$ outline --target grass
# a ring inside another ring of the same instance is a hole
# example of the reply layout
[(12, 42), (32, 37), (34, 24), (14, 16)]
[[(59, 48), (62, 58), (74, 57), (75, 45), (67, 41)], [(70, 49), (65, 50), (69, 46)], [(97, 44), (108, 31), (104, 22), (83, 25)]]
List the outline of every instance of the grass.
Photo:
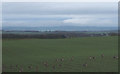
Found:
[[(15, 72), (20, 70), (20, 68), (23, 68), (23, 71), (28, 72), (36, 72), (36, 66), (38, 66), (38, 71), (41, 72), (117, 72), (118, 70), (118, 61), (117, 59), (113, 59), (113, 55), (114, 56), (118, 55), (118, 37), (114, 36), (108, 37), (86, 37), (80, 38), (62, 39), (28, 39), (8, 40), (10, 39), (3, 40), (3, 64), (7, 67), (3, 70), (6, 72)], [(97, 58), (93, 60), (89, 60), (89, 56), (94, 56)], [(46, 68), (42, 63), (47, 61), (48, 63), (48, 67)], [(56, 62), (57, 57), (59, 59), (64, 58), (64, 61), (60, 61)], [(86, 67), (81, 66), (85, 63), (86, 63), (89, 65)], [(28, 67), (29, 66), (30, 66), (31, 64), (33, 68), (30, 71)], [(106, 56), (103, 58), (101, 58), (100, 55), (103, 54)], [(69, 61), (72, 56), (74, 57), (73, 61)], [(19, 67), (16, 68), (15, 66), (17, 63)], [(55, 66), (55, 69), (53, 69), (53, 66)], [(10, 66), (14, 66), (12, 67), (10, 69)], [(61, 67), (58, 65), (61, 64)]]

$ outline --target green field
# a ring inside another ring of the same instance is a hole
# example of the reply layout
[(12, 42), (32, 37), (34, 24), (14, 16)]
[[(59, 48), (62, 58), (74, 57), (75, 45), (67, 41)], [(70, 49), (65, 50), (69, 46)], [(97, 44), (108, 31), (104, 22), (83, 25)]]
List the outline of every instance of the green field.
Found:
[[(17, 72), (21, 70), (25, 72), (37, 72), (35, 71), (42, 72), (117, 72), (118, 70), (118, 59), (114, 59), (113, 56), (117, 56), (118, 54), (118, 37), (114, 36), (108, 37), (84, 37), (78, 38), (60, 39), (3, 39), (3, 64), (4, 68), (3, 71), (8, 72)], [(93, 56), (97, 58), (95, 59), (89, 59), (89, 56)], [(48, 66), (44, 66), (43, 62), (47, 62)], [(104, 57), (102, 58), (101, 59), (101, 54), (104, 54)], [(62, 61), (60, 61), (61, 58), (65, 59)], [(87, 66), (83, 66), (83, 64), (87, 64)], [(73, 55), (73, 60), (69, 60), (72, 58)], [(28, 66), (31, 66), (31, 68), (28, 68)], [(58, 59), (58, 61), (55, 60)]]

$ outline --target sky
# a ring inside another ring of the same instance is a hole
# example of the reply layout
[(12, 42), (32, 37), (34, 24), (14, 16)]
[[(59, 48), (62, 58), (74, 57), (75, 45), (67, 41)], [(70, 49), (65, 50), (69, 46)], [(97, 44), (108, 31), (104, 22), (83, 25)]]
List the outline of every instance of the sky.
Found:
[(118, 3), (116, 2), (4, 2), (2, 5), (2, 19), (3, 27), (49, 27), (54, 26), (52, 27), (59, 26), (87, 26), (104, 27), (117, 27), (118, 25)]
[(0, 0), (3, 2), (118, 2), (120, 0)]

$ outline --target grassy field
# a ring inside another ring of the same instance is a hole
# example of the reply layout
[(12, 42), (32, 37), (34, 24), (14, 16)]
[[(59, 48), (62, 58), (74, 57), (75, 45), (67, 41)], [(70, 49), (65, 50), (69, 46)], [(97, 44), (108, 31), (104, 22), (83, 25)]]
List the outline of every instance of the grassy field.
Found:
[[(3, 40), (3, 71), (8, 72), (16, 72), (20, 71), (29, 72), (37, 72), (35, 71), (42, 72), (117, 72), (118, 70), (118, 59), (114, 59), (113, 56), (117, 56), (118, 54), (118, 37), (112, 36), (114, 37), (86, 37), (80, 38), (62, 39), (19, 39), (13, 40), (7, 39)], [(93, 56), (97, 58), (95, 59), (89, 59), (90, 56)], [(104, 54), (104, 57), (102, 58), (101, 59), (101, 54)], [(45, 64), (43, 63), (47, 63), (47, 65)], [(58, 61), (55, 60), (58, 59)], [(60, 60), (63, 59), (63, 61)], [(84, 67), (83, 65), (84, 63)]]

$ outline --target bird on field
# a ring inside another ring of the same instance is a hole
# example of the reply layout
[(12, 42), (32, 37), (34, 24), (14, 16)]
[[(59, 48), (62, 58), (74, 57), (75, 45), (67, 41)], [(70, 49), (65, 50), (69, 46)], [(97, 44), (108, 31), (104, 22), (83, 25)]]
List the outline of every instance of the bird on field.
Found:
[(23, 72), (23, 68), (22, 67), (19, 71), (19, 72)]
[(55, 69), (55, 65), (54, 64), (52, 68)]
[(33, 69), (32, 68), (31, 64), (30, 66), (28, 66), (29, 69)]
[(102, 54), (101, 57), (102, 59), (104, 56), (104, 54)]
[(17, 69), (18, 65), (17, 63), (15, 67), (16, 67)]
[(61, 58), (61, 61), (64, 61), (64, 58)]
[(45, 67), (48, 67), (48, 63), (46, 62), (43, 63)]
[(96, 59), (96, 57), (91, 57), (94, 59)]
[(19, 72), (22, 72), (20, 69)]
[(70, 61), (73, 61), (74, 57), (72, 56), (70, 59)]
[(82, 65), (84, 66), (82, 67), (87, 67), (89, 65), (86, 63)]
[(63, 66), (61, 65), (63, 64), (59, 64), (59, 67)]
[(116, 59), (118, 59), (118, 56), (116, 56)]
[(36, 66), (36, 72), (38, 72), (38, 66)]
[(114, 59), (118, 59), (118, 56), (113, 56)]
[(56, 59), (56, 62), (60, 61), (58, 60), (60, 59)]
[(89, 59), (91, 60), (92, 58), (90, 55)]
[(113, 56), (114, 59), (117, 57)]

